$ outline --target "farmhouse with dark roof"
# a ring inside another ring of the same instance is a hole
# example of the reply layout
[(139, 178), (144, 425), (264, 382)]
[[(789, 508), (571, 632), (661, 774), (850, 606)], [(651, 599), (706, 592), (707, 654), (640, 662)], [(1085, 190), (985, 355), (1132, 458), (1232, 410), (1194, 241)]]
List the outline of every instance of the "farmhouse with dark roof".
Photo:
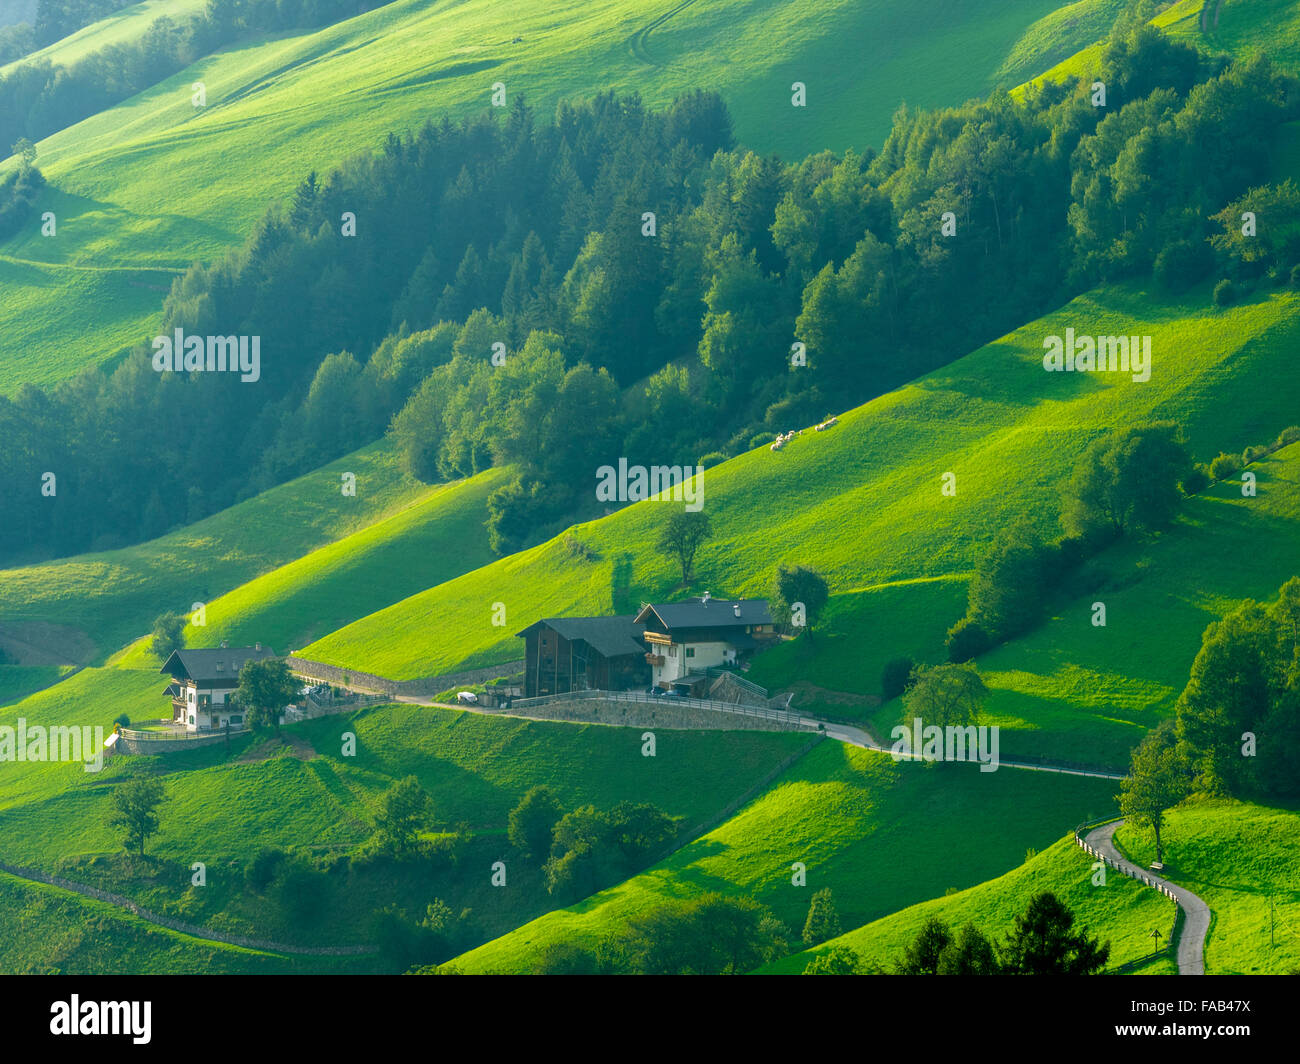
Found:
[(174, 677), (164, 692), (172, 697), (173, 723), (185, 726), (188, 731), (204, 731), (243, 725), (243, 712), (230, 698), (239, 682), (239, 672), (246, 662), (275, 656), (274, 652), (258, 643), (253, 647), (232, 648), (184, 649), (174, 651), (159, 670)]
[(544, 618), (516, 634), (525, 640), (525, 697), (531, 697), (582, 690), (623, 690), (650, 686), (689, 693), (710, 667), (735, 665), (765, 642), (778, 638), (766, 600), (716, 600), (708, 595), (678, 603), (644, 605), (636, 615)]

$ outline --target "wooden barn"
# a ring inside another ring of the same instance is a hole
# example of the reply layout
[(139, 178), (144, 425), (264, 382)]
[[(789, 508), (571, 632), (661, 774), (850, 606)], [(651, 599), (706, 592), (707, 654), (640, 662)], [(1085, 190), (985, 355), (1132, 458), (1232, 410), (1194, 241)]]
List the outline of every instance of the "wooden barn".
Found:
[(636, 623), (630, 615), (602, 617), (567, 617), (542, 619), (517, 634), (525, 640), (525, 673), (524, 696), (529, 697), (589, 689), (620, 690), (649, 687), (651, 675), (646, 646), (642, 639), (644, 626)]

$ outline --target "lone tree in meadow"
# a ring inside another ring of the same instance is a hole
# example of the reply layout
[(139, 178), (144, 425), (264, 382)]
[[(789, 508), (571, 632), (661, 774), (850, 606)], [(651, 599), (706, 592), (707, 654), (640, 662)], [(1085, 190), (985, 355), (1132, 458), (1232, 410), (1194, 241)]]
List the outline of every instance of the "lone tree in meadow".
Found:
[(393, 784), (380, 798), (380, 811), (376, 818), (377, 831), (381, 841), (393, 853), (404, 855), (413, 849), (420, 829), (431, 814), (433, 806), (432, 799), (413, 774)]
[(1147, 735), (1133, 752), (1130, 772), (1121, 783), (1120, 810), (1130, 822), (1140, 827), (1151, 827), (1155, 837), (1156, 862), (1163, 863), (1162, 831), (1167, 810), (1178, 804), (1188, 793), (1188, 773), (1177, 746), (1175, 720), (1167, 719)]
[(905, 719), (920, 718), (928, 725), (947, 726), (964, 726), (977, 723), (981, 706), (989, 691), (972, 664), (943, 664), (929, 668), (918, 668), (914, 673), (914, 682), (904, 697)]
[(1116, 429), (1090, 445), (1076, 465), (1065, 493), (1061, 521), (1068, 534), (1080, 536), (1114, 536), (1166, 525), (1174, 518), (1183, 496), (1178, 486), (1192, 469), (1191, 458), (1184, 447), (1176, 424), (1169, 421)]
[(994, 944), (971, 923), (966, 923), (949, 942), (939, 955), (936, 975), (991, 975), (1000, 974), (1002, 969)]
[(22, 137), (11, 148), (12, 155), (18, 157), (24, 170), (30, 169), (34, 166), (37, 156), (37, 149), (35, 145), (30, 139)]
[(811, 947), (818, 945), (841, 934), (842, 930), (839, 914), (833, 899), (832, 890), (828, 887), (819, 890), (813, 894), (802, 934), (803, 942)]
[(528, 857), (535, 859), (545, 859), (549, 854), (553, 839), (555, 826), (563, 815), (562, 807), (550, 789), (539, 785), (530, 789), (511, 812), (508, 819), (508, 836), (512, 844)]
[(683, 584), (689, 583), (695, 558), (699, 548), (712, 534), (710, 520), (703, 511), (682, 511), (673, 511), (661, 532), (655, 548), (661, 553), (675, 558), (681, 566)]
[(128, 851), (134, 849), (140, 856), (144, 856), (146, 840), (159, 831), (157, 809), (165, 797), (162, 781), (152, 778), (131, 779), (119, 785), (113, 793), (113, 814), (109, 821), (110, 826), (125, 828), (124, 845)]
[(297, 696), (299, 685), (290, 672), (285, 662), (270, 658), (247, 661), (240, 671), (236, 695), (239, 703), (245, 710), (247, 721), (252, 728), (263, 730), (269, 725), (278, 738), (284, 708)]
[(820, 617), (828, 601), (829, 591), (825, 579), (813, 569), (800, 565), (791, 568), (780, 564), (776, 573), (770, 608), (774, 619), (787, 626), (805, 629), (811, 642), (814, 625)]
[(1241, 797), (1253, 793), (1293, 798), (1300, 790), (1300, 578), (1294, 577), (1280, 587), (1278, 600), (1269, 606), (1247, 599), (1207, 628), (1176, 708), (1180, 746), (1194, 770), (1196, 789)]
[(173, 652), (185, 648), (185, 630), (187, 622), (183, 615), (171, 611), (157, 617), (153, 625), (150, 647), (151, 651), (165, 662)]
[(941, 956), (952, 940), (952, 932), (946, 923), (937, 917), (932, 916), (925, 921), (912, 942), (908, 943), (896, 966), (897, 973), (904, 975), (937, 975)]
[(1025, 913), (1016, 918), (1015, 927), (1000, 950), (1003, 973), (1017, 975), (1083, 975), (1100, 974), (1110, 954), (1110, 945), (1088, 937), (1086, 928), (1074, 929), (1074, 913), (1051, 892), (1043, 892), (1032, 897)]

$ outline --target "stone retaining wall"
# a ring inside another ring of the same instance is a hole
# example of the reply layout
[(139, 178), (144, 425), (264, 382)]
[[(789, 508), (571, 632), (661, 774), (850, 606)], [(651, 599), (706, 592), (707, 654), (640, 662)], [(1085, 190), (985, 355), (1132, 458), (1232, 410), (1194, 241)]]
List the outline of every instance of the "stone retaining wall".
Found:
[(482, 712), (511, 716), (636, 727), (655, 727), (673, 730), (730, 730), (811, 731), (815, 729), (780, 720), (731, 712), (648, 702), (635, 702), (596, 698), (586, 698), (569, 701), (558, 701), (540, 705), (522, 706), (512, 711), (487, 709)]
[[(176, 753), (186, 750), (198, 749), (224, 742), (225, 738), (224, 731), (194, 738), (181, 738), (160, 734), (155, 738), (130, 737), (120, 736), (115, 746), (116, 752), (127, 754), (147, 756)], [(245, 729), (231, 732), (231, 739), (247, 733)]]

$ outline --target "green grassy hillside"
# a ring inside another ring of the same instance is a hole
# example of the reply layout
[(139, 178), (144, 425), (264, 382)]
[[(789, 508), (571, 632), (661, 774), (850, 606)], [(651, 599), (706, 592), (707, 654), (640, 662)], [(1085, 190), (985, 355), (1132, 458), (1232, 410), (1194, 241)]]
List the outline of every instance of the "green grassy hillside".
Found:
[(0, 872), (0, 971), (16, 974), (96, 974), (128, 971), (134, 974), (238, 974), (307, 972), (322, 973), (364, 970), (365, 958), (317, 956), (297, 957), (267, 953), (205, 941), (152, 925), (118, 907), (45, 885), (30, 883)]
[[(1058, 532), (1059, 489), (1088, 443), (1115, 425), (1163, 417), (1178, 421), (1199, 459), (1271, 439), (1295, 417), (1300, 384), (1290, 367), (1290, 350), (1300, 337), (1296, 295), (1280, 292), (1225, 311), (1205, 307), (1205, 292), (1176, 303), (1157, 302), (1138, 289), (1123, 287), (1095, 291), (944, 368), (842, 416), (840, 426), (823, 433), (804, 433), (779, 454), (762, 447), (705, 472), (705, 503), (715, 534), (697, 558), (695, 587), (720, 597), (767, 594), (777, 562), (807, 563), (824, 572), (834, 591), (965, 573), (996, 532), (1020, 514), (1028, 515), (1047, 537)], [(558, 538), (413, 597), (319, 640), (304, 650), (307, 656), (400, 679), (518, 657), (519, 642), (512, 634), (542, 616), (604, 612), (680, 595), (678, 571), (652, 548), (667, 507), (648, 500), (572, 530), (599, 555), (598, 561), (575, 557)], [(1146, 383), (1114, 375), (1045, 374), (1041, 364), (1043, 337), (1071, 327), (1098, 334), (1151, 334), (1154, 368)], [(955, 472), (957, 496), (941, 496), (941, 475)], [(493, 603), (507, 606), (507, 626), (493, 626)], [(424, 621), (433, 613), (448, 626), (434, 634)], [(838, 689), (859, 690), (847, 677)]]
[[(642, 729), (530, 721), (411, 706), (385, 706), (287, 727), (285, 745), (251, 736), (236, 737), (228, 753), (223, 745), (157, 758), (112, 756), (98, 773), (86, 773), (80, 764), (13, 762), (0, 777), (0, 860), (44, 870), (130, 896), (147, 907), (206, 927), (281, 941), (330, 946), (366, 941), (369, 913), (392, 901), (418, 912), (438, 894), (475, 910), (476, 921), (494, 936), (546, 911), (547, 899), (537, 868), (527, 867), (505, 840), (508, 813), (532, 785), (547, 784), (567, 809), (590, 802), (606, 809), (622, 800), (653, 802), (690, 828), (702, 825), (808, 743), (808, 736), (794, 733), (661, 731), (656, 758), (641, 756)], [(471, 834), (460, 865), (436, 869), (383, 865), (348, 871), (346, 859), (327, 885), (327, 915), (310, 922), (296, 920), (245, 888), (244, 870), (261, 848), (272, 846), (326, 856), (345, 853), (371, 833), (383, 791), (411, 773), (432, 796), (437, 827), (460, 825)], [(158, 715), (169, 707), (155, 670), (88, 669), (42, 693), (0, 710), (0, 724), (107, 726), (123, 710), (135, 721)], [(160, 775), (167, 795), (148, 862), (138, 865), (121, 858), (120, 832), (109, 825), (114, 785), (136, 775)], [(509, 862), (516, 891), (492, 890), (487, 870), (500, 857)], [(210, 870), (206, 890), (187, 889), (190, 865), (199, 860)], [(343, 733), (356, 735), (356, 753), (343, 754)]]
[[(33, 625), (56, 624), (80, 636), (81, 660), (99, 661), (148, 630), (156, 616), (168, 610), (188, 612), (194, 602), (214, 603), (220, 596), (266, 573), (267, 579), (220, 606), (209, 616), (222, 630), (189, 631), (192, 645), (215, 644), (222, 634), (242, 637), (264, 627), (282, 641), (306, 634), (325, 594), (336, 594), (327, 616), (360, 616), (369, 608), (485, 560), (484, 499), (501, 475), (492, 471), (465, 483), (430, 488), (404, 474), (388, 445), (381, 442), (149, 543), (0, 571), (0, 645), (8, 634), (20, 637)], [(357, 495), (342, 495), (340, 474), (356, 473)], [(365, 534), (349, 546), (339, 541), (333, 551), (310, 553), (364, 529)], [(294, 562), (292, 575), (275, 577), (273, 569)], [(261, 639), (282, 653), (287, 648), (268, 638)]]
[[(1268, 599), (1300, 566), (1300, 446), (1291, 445), (1251, 465), (1259, 495), (1243, 498), (1240, 478), (1216, 484), (1186, 501), (1178, 524), (1158, 536), (1119, 544), (1095, 558), (1080, 577), (1089, 590), (1057, 604), (1043, 626), (979, 659), (980, 671), (993, 693), (985, 708), (988, 721), (1004, 728), (1004, 753), (1041, 755), (1125, 768), (1129, 751), (1146, 729), (1170, 712), (1187, 679), (1204, 628), (1244, 598)], [(922, 663), (945, 660), (944, 631), (965, 612), (964, 580), (906, 584), (834, 596), (821, 632), (757, 657), (749, 677), (771, 688), (809, 693), (799, 703), (825, 715), (868, 720), (879, 734), (885, 735), (905, 710), (897, 700), (874, 709), (864, 699), (837, 704), (830, 690), (877, 696), (883, 661), (905, 654)], [(1107, 626), (1092, 625), (1093, 602), (1107, 606)]]
[[(642, 0), (573, 1), (503, 5), (485, 0), (398, 0), (377, 10), (316, 32), (249, 40), (212, 55), (139, 95), (40, 142), (38, 163), (54, 186), (47, 206), (59, 216), (59, 236), (42, 239), (35, 225), (0, 247), (13, 329), (0, 329), (0, 389), (11, 390), (24, 380), (48, 381), (112, 356), (127, 339), (145, 341), (157, 318), (131, 270), (170, 270), (193, 259), (207, 260), (241, 241), (270, 202), (281, 200), (312, 169), (323, 172), (360, 150), (377, 150), (388, 132), (407, 130), (444, 113), (459, 116), (485, 107), (496, 81), (545, 111), (557, 101), (609, 89), (636, 91), (656, 107), (702, 85), (719, 90), (732, 109), (741, 142), (795, 158), (819, 150), (881, 143), (898, 103), (927, 106), (956, 103), (987, 90), (1026, 30), (1060, 5), (1054, 0), (1032, 0), (1001, 8), (963, 0), (932, 9), (894, 0), (751, 0), (648, 4)], [(91, 282), (71, 266), (96, 266), (103, 298), (85, 303), (71, 295)], [(791, 107), (791, 84), (798, 79), (808, 86), (808, 107)], [(208, 105), (197, 111), (190, 100), (195, 80), (206, 85)], [(76, 35), (83, 41), (113, 32), (101, 24)], [(83, 46), (71, 40), (59, 47), (72, 56)], [(41, 329), (25, 329), (19, 322), (42, 321)], [(88, 329), (85, 305), (97, 307)]]
[(50, 666), (34, 666), (0, 665), (0, 705), (20, 700), (35, 691), (55, 683), (70, 670), (66, 667)]
[[(1198, 894), (1214, 913), (1204, 955), (1207, 974), (1293, 973), (1300, 969), (1300, 815), (1295, 808), (1271, 807), (1245, 802), (1220, 800), (1193, 802), (1171, 812), (1163, 837), (1168, 878)], [(1116, 833), (1116, 841), (1132, 860), (1144, 865), (1155, 859), (1151, 834), (1126, 825)]]
[[(1156, 14), (1150, 21), (1169, 36), (1194, 43), (1208, 51), (1245, 57), (1257, 52), (1265, 54), (1276, 64), (1293, 71), (1300, 69), (1300, 5), (1293, 0), (1178, 0)], [(1027, 79), (1031, 81), (1049, 80), (1066, 81), (1091, 76), (1099, 60), (1106, 31), (1102, 29), (1088, 45), (1050, 65), (1043, 63), (1037, 67), (1037, 76)], [(1043, 20), (1041, 25), (1044, 30), (1067, 15), (1073, 8), (1063, 10)], [(1096, 14), (1080, 12), (1079, 29), (1097, 24), (1089, 19)], [(1202, 28), (1203, 11), (1209, 7), (1208, 27)], [(1028, 33), (1023, 43), (1027, 48), (1038, 35)], [(1045, 58), (1051, 54), (1045, 49), (1040, 54)]]
[(1051, 891), (1074, 912), (1077, 924), (1087, 928), (1089, 934), (1112, 944), (1108, 967), (1113, 968), (1151, 955), (1150, 931), (1157, 928), (1166, 940), (1173, 917), (1173, 903), (1155, 891), (1127, 877), (1109, 872), (1104, 886), (1093, 886), (1093, 860), (1068, 835), (1006, 874), (969, 889), (917, 904), (848, 932), (816, 948), (781, 959), (761, 969), (764, 974), (800, 974), (813, 957), (840, 945), (852, 949), (864, 960), (891, 970), (904, 950), (927, 920), (936, 916), (955, 930), (970, 922), (992, 940), (1002, 940), (1035, 893)]
[[(887, 756), (827, 742), (787, 771), (773, 788), (720, 827), (644, 873), (567, 909), (557, 910), (456, 959), (455, 966), (467, 972), (525, 972), (548, 944), (570, 940), (590, 947), (631, 916), (660, 901), (714, 891), (753, 897), (769, 907), (798, 937), (812, 892), (829, 885), (845, 923), (860, 924), (955, 888), (969, 887), (1019, 864), (1027, 846), (1047, 846), (1060, 835), (1061, 825), (1090, 811), (1102, 815), (1109, 809), (1114, 786), (1105, 781), (1007, 769), (985, 775), (965, 765), (896, 764)], [(806, 864), (807, 888), (791, 885), (792, 863)]]
[(6, 74), (15, 66), (23, 62), (47, 60), (56, 65), (70, 65), (103, 48), (135, 40), (142, 36), (155, 19), (164, 16), (179, 20), (202, 11), (207, 0), (145, 0), (145, 2), (124, 7), (108, 16), (83, 28), (64, 38), (34, 52), (20, 61), (0, 66), (0, 75)]
[[(311, 638), (403, 599), (415, 589), (437, 584), (491, 560), (484, 527), (487, 497), (509, 474), (494, 468), (468, 480), (434, 487), (406, 508), (244, 584), (207, 604), (205, 629), (189, 629), (190, 645), (215, 645), (223, 639), (236, 646), (262, 642), (284, 654), (309, 642)], [(152, 660), (144, 638), (114, 662), (127, 667)]]

